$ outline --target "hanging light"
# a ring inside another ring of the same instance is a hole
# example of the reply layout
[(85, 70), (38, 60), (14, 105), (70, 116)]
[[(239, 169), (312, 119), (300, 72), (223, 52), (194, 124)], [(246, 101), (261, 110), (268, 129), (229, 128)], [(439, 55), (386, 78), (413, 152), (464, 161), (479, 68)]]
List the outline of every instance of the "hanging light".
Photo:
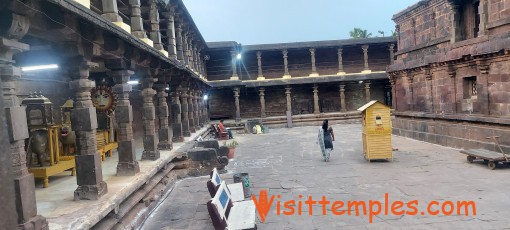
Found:
[(24, 72), (40, 70), (53, 69), (55, 69), (59, 67), (57, 64), (48, 64), (50, 65), (45, 65), (29, 66), (23, 67), (21, 68)]
[(139, 83), (139, 81), (137, 80), (131, 80), (127, 82), (127, 84), (134, 85), (140, 84)]
[(202, 99), (207, 100), (208, 100), (208, 95), (207, 94), (203, 96), (205, 97)]

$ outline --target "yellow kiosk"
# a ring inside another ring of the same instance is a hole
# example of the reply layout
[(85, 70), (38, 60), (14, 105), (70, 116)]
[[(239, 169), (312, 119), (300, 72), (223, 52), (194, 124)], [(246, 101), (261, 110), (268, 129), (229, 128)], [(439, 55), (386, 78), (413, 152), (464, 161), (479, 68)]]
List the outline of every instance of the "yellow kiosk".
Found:
[(392, 134), (391, 129), (391, 122), (390, 107), (389, 107), (378, 101), (375, 100), (370, 102), (358, 109), (362, 114), (362, 130), (363, 150), (365, 159), (369, 161), (374, 160), (379, 160), (384, 159), (389, 160), (393, 160), (391, 137)]

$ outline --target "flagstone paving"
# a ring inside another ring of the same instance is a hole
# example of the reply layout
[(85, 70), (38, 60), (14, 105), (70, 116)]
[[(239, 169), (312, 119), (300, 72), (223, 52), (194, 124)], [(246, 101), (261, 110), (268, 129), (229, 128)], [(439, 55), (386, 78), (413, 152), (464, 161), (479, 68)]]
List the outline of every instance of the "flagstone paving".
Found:
[[(405, 202), (419, 200), (419, 214), (415, 216), (401, 215), (378, 215), (370, 224), (367, 216), (332, 215), (331, 206), (327, 207), (327, 215), (322, 215), (322, 206), (317, 205), (309, 212), (307, 205), (303, 205), (303, 215), (284, 216), (276, 214), (275, 203), (263, 224), (258, 215), (258, 229), (429, 229), (510, 229), (510, 191), (509, 168), (499, 168), (491, 172), (484, 163), (469, 164), (459, 150), (417, 141), (393, 135), (394, 158), (392, 162), (366, 162), (362, 156), (361, 129), (359, 124), (333, 125), (336, 139), (330, 162), (323, 162), (316, 140), (317, 127), (303, 127), (288, 129), (271, 129), (269, 133), (261, 135), (239, 134), (235, 138), (240, 144), (235, 153), (235, 159), (231, 161), (227, 168), (228, 172), (221, 175), (228, 183), (232, 183), (233, 173), (244, 172), (249, 173), (252, 193), (258, 197), (260, 190), (267, 190), (270, 195), (280, 196), (281, 203), (292, 199), (300, 201), (299, 195), (311, 196), (318, 201), (324, 196), (332, 201), (346, 201), (353, 200), (361, 201), (378, 200), (384, 205), (386, 192), (389, 198), (389, 203), (399, 200)], [(210, 198), (206, 186), (207, 177), (185, 179), (179, 182), (165, 200), (149, 217), (142, 229), (214, 229), (205, 205)], [(434, 200), (441, 202), (464, 200), (472, 200), (476, 202), (476, 216), (452, 215), (421, 215), (421, 211), (425, 211), (427, 203)]]

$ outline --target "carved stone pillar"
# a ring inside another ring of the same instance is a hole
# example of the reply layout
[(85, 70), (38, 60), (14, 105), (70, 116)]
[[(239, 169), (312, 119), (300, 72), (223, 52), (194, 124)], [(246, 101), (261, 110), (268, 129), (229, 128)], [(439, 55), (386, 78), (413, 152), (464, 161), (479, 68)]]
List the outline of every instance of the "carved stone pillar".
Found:
[[(449, 66), (447, 72), (451, 80), (451, 83), (453, 86), (451, 94), (451, 98), (452, 110), (455, 114), (456, 113), (458, 112), (457, 91), (457, 87), (456, 70), (453, 66)], [(443, 108), (441, 112), (445, 111), (444, 110)]]
[(342, 48), (338, 48), (338, 54), (337, 52), (338, 58), (338, 71), (337, 75), (344, 75), (346, 74), (344, 70), (343, 63), (343, 50)]
[(341, 112), (345, 112), (347, 111), (346, 107), (345, 94), (345, 84), (340, 84), (340, 90), (339, 88), (340, 96), (340, 105), (341, 109), (340, 110)]
[(233, 80), (239, 80), (239, 77), (237, 73), (237, 56), (236, 51), (235, 49), (231, 49), (230, 54), (231, 52), (232, 69), (232, 75), (230, 79)]
[(489, 87), (488, 78), (490, 68), (489, 64), (482, 61), (478, 61), (477, 65), (480, 73), (476, 80), (477, 80), (477, 93), (478, 91), (477, 99), (477, 110), (481, 113), (485, 115), (490, 115), (490, 99), (488, 87)]
[(194, 68), (195, 72), (199, 73), (198, 63), (199, 61), (198, 62), (197, 48), (195, 44), (193, 47), (193, 60)]
[(390, 73), (392, 74), (389, 74), (389, 80), (391, 85), (392, 99), (392, 106), (395, 111), (398, 111), (396, 92), (396, 81), (398, 76), (394, 73)]
[(158, 133), (159, 141), (157, 149), (162, 150), (171, 150), (173, 146), (172, 143), (172, 133), (169, 124), (169, 112), (167, 100), (168, 95), (165, 88), (170, 87), (165, 83), (161, 84), (157, 84), (155, 87), (157, 90), (158, 105), (157, 110), (157, 115), (159, 119), (159, 128)]
[(167, 32), (168, 50), (169, 58), (173, 59), (177, 59), (177, 46), (176, 42), (175, 21), (175, 7), (171, 6), (169, 6), (167, 14), (168, 18), (167, 25)]
[(313, 87), (314, 101), (314, 114), (320, 114), (319, 102), (318, 89), (318, 85), (316, 84), (315, 83)]
[(261, 51), (257, 51), (257, 55), (258, 71), (258, 75), (257, 80), (263, 80), (266, 78), (263, 76), (262, 67), (262, 60), (261, 62), (262, 56), (261, 58), (262, 53)]
[[(29, 138), (25, 107), (20, 106), (20, 102), (16, 95), (16, 86), (15, 79), (21, 77), (21, 68), (14, 66), (13, 55), (23, 51), (29, 50), (29, 45), (16, 41), (24, 36), (28, 30), (28, 19), (19, 15), (11, 14), (12, 20), (11, 26), (7, 33), (12, 40), (0, 36), (0, 70), (1, 86), (3, 93), (3, 107), (6, 117), (5, 123), (7, 127), (7, 135), (9, 139), (10, 145), (2, 147), (2, 154), (10, 155), (11, 174), (14, 181), (14, 189), (10, 191), (15, 192), (14, 196), (17, 214), (18, 229), (48, 229), (48, 224), (45, 218), (37, 214), (37, 210), (35, 192), (35, 184), (33, 174), (28, 173), (25, 148), (25, 139)], [(8, 226), (1, 226), (6, 228)]]
[(363, 69), (362, 73), (371, 73), (371, 71), (369, 67), (368, 58), (368, 50), (369, 46), (367, 45), (363, 45), (362, 48), (364, 55), (364, 71)]
[(265, 118), (266, 117), (265, 104), (265, 88), (261, 87), (259, 90), (260, 103), (261, 109), (261, 118)]
[(187, 90), (188, 91), (187, 89), (179, 89), (180, 91), (182, 117), (182, 132), (183, 136), (188, 137), (192, 136), (191, 135), (190, 129), (189, 114), (188, 96), (189, 97)]
[(199, 131), (200, 129), (200, 119), (199, 115), (198, 100), (199, 92), (196, 90), (195, 90), (192, 98), (193, 106), (193, 110), (194, 122), (196, 131)]
[(309, 49), (309, 50), (311, 54), (312, 73), (309, 75), (312, 77), (316, 77), (320, 75), (317, 73), (316, 66), (315, 52), (317, 50), (314, 48), (313, 48)]
[(488, 17), (488, 0), (480, 0), (480, 2), (478, 12), (480, 12), (480, 19), (479, 28), (478, 37), (482, 36), (486, 34), (487, 23)]
[(181, 23), (179, 23), (177, 24), (176, 33), (176, 52), (177, 52), (176, 56), (178, 60), (183, 62), (184, 61), (183, 44), (182, 31), (182, 27)]
[(168, 52), (164, 50), (161, 40), (161, 34), (159, 24), (160, 23), (159, 12), (156, 5), (156, 1), (150, 1), (150, 13), (149, 11), (150, 17), (150, 22), (151, 28), (150, 37), (153, 42), (153, 47), (158, 50), (166, 56), (168, 57)]
[(424, 70), (424, 73), (426, 81), (426, 87), (425, 85), (426, 91), (426, 96), (425, 100), (426, 106), (426, 111), (429, 112), (433, 113), (434, 112), (433, 103), (433, 94), (432, 96), (433, 90), (432, 79), (432, 75), (429, 68), (428, 68)]
[(390, 64), (394, 64), (394, 46), (395, 46), (392, 42), (389, 46), (390, 58)]
[(130, 176), (134, 175), (140, 171), (138, 162), (136, 159), (135, 146), (133, 138), (133, 133), (132, 124), (133, 118), (132, 107), (129, 100), (129, 94), (133, 88), (127, 83), (134, 72), (129, 70), (116, 70), (108, 72), (108, 74), (115, 82), (113, 89), (117, 96), (117, 102), (115, 108), (115, 117), (118, 125), (118, 144), (119, 162), (117, 166), (117, 176)]
[(189, 61), (189, 53), (188, 36), (188, 32), (186, 31), (182, 33), (182, 39), (183, 55), (183, 59), (186, 67), (188, 67), (190, 66)]
[(285, 89), (286, 99), (286, 103), (287, 103), (286, 107), (287, 111), (293, 112), (292, 111), (292, 106), (291, 89), (293, 89), (289, 86), (288, 85)]
[(70, 73), (73, 79), (70, 83), (70, 89), (75, 93), (74, 100), (74, 106), (71, 115), (72, 128), (76, 136), (77, 153), (75, 158), (76, 162), (76, 166), (78, 188), (74, 191), (74, 200), (96, 200), (107, 192), (107, 185), (103, 180), (101, 162), (101, 157), (97, 150), (96, 132), (97, 124), (96, 110), (93, 105), (90, 90), (95, 87), (95, 82), (88, 80), (90, 67), (99, 66), (95, 63), (86, 61), (83, 57), (78, 57), (71, 62), (72, 67)]
[(283, 78), (287, 79), (292, 77), (291, 76), (288, 69), (288, 50), (286, 49), (285, 48), (282, 52), (284, 61), (284, 74)]
[(189, 39), (188, 44), (189, 47), (188, 52), (188, 56), (189, 62), (188, 66), (192, 71), (196, 71), (195, 66), (194, 53), (194, 49), (193, 38), (191, 34), (190, 34), (188, 38)]
[[(202, 111), (203, 115), (204, 125), (207, 125), (209, 122), (208, 105), (208, 100), (203, 99), (202, 101), (203, 105), (202, 103), (203, 113)], [(204, 95), (206, 94), (204, 91)]]
[(193, 90), (189, 90), (188, 95), (188, 111), (189, 129), (190, 133), (192, 133), (196, 132), (196, 127), (194, 111), (194, 102), (193, 104), (194, 98), (194, 92)]
[(202, 91), (198, 91), (197, 94), (196, 99), (197, 115), (198, 125), (199, 127), (203, 127), (205, 122), (204, 123), (203, 108), (203, 103), (202, 101), (203, 95)]
[(408, 94), (408, 105), (409, 111), (414, 111), (414, 103), (413, 86), (413, 77), (409, 74), (407, 75), (408, 87), (407, 86)]
[(240, 120), (241, 122), (240, 109), (239, 97), (240, 95), (240, 89), (239, 87), (235, 87), (233, 90), (234, 94), (235, 102), (236, 115), (235, 116), (235, 121), (239, 122)]
[[(117, 1), (115, 0), (102, 0), (102, 5), (103, 9), (102, 10), (103, 14), (101, 16), (112, 22), (119, 27), (129, 33), (131, 33), (131, 27), (123, 22), (123, 21), (118, 12)], [(139, 8), (139, 3), (138, 6)]]
[(143, 68), (138, 71), (137, 70), (137, 74), (142, 77), (142, 88), (141, 95), (143, 98), (143, 104), (142, 117), (144, 129), (144, 135), (143, 142), (144, 150), (142, 154), (142, 160), (156, 160), (160, 158), (160, 153), (157, 148), (158, 140), (156, 135), (155, 118), (155, 109), (153, 99), (156, 94), (155, 90), (153, 88), (155, 79), (152, 77), (154, 76), (149, 69)]
[(365, 102), (367, 103), (371, 101), (371, 96), (370, 87), (371, 83), (368, 81), (364, 83), (365, 87)]
[(131, 12), (131, 34), (140, 39), (146, 43), (151, 46), (153, 46), (153, 44), (152, 40), (148, 39), (148, 38), (145, 31), (144, 32), (143, 19), (141, 13), (140, 4), (140, 0), (130, 0)]
[(452, 8), (452, 16), (450, 17), (451, 21), (451, 43), (455, 43), (455, 42), (463, 40), (462, 26), (463, 16), (462, 12), (462, 7), (456, 3), (450, 3), (450, 4)]
[(171, 110), (172, 114), (172, 121), (173, 139), (172, 137), (173, 142), (183, 142), (184, 140), (183, 128), (182, 123), (182, 110), (180, 101), (179, 96), (180, 98), (180, 92), (176, 90), (172, 92), (171, 91), (172, 102), (172, 106)]

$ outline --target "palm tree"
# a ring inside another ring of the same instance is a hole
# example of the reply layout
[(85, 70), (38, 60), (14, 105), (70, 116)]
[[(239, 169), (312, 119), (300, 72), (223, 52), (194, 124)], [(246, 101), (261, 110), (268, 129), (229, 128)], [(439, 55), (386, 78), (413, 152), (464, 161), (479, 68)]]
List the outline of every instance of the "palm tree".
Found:
[(383, 38), (385, 36), (385, 32), (380, 30), (377, 32), (382, 35)]
[(372, 33), (368, 33), (368, 32), (369, 31), (358, 28), (354, 28), (353, 30), (349, 32), (351, 38), (370, 38), (372, 35)]
[(398, 36), (397, 31), (393, 31), (392, 29), (391, 33), (393, 37), (397, 37)]

